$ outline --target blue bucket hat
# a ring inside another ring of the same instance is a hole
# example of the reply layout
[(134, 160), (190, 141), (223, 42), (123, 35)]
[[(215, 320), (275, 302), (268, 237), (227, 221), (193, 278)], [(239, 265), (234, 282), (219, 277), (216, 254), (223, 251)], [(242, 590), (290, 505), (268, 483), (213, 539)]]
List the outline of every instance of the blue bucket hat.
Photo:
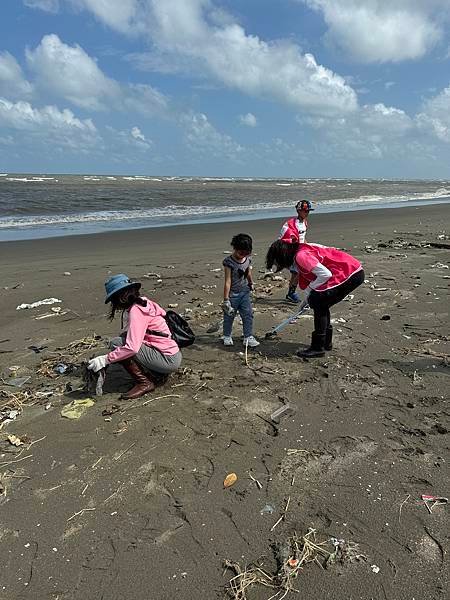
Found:
[(105, 283), (106, 296), (105, 303), (106, 305), (110, 300), (113, 295), (120, 290), (133, 286), (137, 286), (137, 290), (141, 288), (141, 284), (137, 282), (131, 281), (127, 275), (123, 274), (118, 274), (109, 278)]

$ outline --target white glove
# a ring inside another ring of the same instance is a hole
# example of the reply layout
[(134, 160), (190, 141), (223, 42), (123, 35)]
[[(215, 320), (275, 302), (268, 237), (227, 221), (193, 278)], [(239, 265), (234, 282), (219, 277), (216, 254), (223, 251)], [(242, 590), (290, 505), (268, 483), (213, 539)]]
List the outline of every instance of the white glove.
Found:
[(107, 355), (102, 355), (89, 360), (88, 366), (87, 368), (96, 372), (106, 367), (107, 363)]
[(299, 306), (299, 311), (303, 310), (304, 308), (308, 307), (308, 299), (306, 299), (302, 301)]
[(231, 302), (229, 299), (227, 299), (223, 301), (222, 306), (222, 310), (225, 315), (229, 316), (233, 316), (235, 312), (234, 308), (232, 307)]

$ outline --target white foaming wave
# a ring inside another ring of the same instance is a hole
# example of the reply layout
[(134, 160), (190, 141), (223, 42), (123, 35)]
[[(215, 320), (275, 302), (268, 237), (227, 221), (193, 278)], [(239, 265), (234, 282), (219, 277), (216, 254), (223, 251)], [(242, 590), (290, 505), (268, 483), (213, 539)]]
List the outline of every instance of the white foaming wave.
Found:
[(52, 177), (45, 177), (33, 176), (32, 178), (22, 177), (23, 178), (13, 177), (6, 177), (7, 182), (8, 181), (15, 182), (41, 182), (51, 180), (58, 181), (56, 178)]
[(443, 198), (450, 196), (450, 190), (445, 188), (440, 188), (434, 192), (410, 193), (406, 195), (387, 196), (373, 195), (367, 195), (351, 198), (340, 198), (325, 200), (321, 200), (316, 204), (326, 206), (330, 205), (345, 204), (355, 204), (375, 202), (393, 203), (398, 202), (404, 202), (421, 199), (425, 200)]
[[(292, 208), (292, 199), (278, 202), (261, 202), (246, 206), (241, 205), (216, 207), (205, 205), (190, 206), (180, 205), (170, 205), (163, 207), (130, 211), (113, 211), (85, 212), (66, 214), (15, 216), (0, 218), (0, 229), (40, 226), (67, 225), (74, 224), (114, 221), (131, 221), (158, 220), (162, 222), (178, 222), (200, 216), (212, 218), (222, 215), (283, 211)], [(424, 193), (414, 193), (402, 196), (385, 197), (377, 195), (370, 195), (351, 198), (341, 198), (315, 201), (316, 208), (334, 206), (352, 206), (379, 203), (387, 204), (417, 200), (429, 200), (450, 197), (450, 189), (440, 188), (434, 192)]]
[(20, 227), (28, 227), (40, 225), (59, 225), (90, 222), (123, 221), (150, 219), (162, 219), (167, 218), (171, 220), (188, 218), (200, 215), (212, 216), (216, 215), (238, 213), (248, 213), (269, 210), (282, 210), (292, 207), (292, 201), (286, 201), (275, 204), (271, 203), (257, 203), (246, 207), (236, 206), (213, 207), (204, 205), (194, 206), (171, 206), (131, 211), (105, 211), (86, 213), (61, 214), (20, 216), (0, 218), (0, 229)]

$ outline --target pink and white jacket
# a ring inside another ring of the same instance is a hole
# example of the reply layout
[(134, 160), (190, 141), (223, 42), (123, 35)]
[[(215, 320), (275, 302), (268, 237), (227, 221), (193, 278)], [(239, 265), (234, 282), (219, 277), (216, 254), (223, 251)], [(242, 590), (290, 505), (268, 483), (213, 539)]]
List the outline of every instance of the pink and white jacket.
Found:
[[(171, 336), (169, 328), (164, 318), (166, 311), (156, 303), (143, 296), (147, 303), (146, 307), (135, 304), (126, 312), (125, 316), (128, 324), (126, 330), (127, 332), (125, 344), (110, 352), (107, 356), (107, 363), (122, 361), (135, 355), (140, 349), (143, 344), (154, 347), (163, 354), (170, 355), (176, 354), (179, 350), (178, 346)], [(169, 337), (164, 337), (150, 334), (146, 330), (152, 330), (167, 334)]]
[(296, 217), (293, 217), (284, 223), (279, 235), (279, 239), (282, 239), (286, 241), (292, 241), (297, 240), (301, 243), (305, 242), (308, 225), (306, 218), (303, 221)]
[(306, 290), (307, 294), (312, 290), (319, 292), (333, 288), (340, 285), (346, 281), (354, 274), (362, 269), (361, 263), (354, 257), (336, 248), (304, 243), (306, 244), (301, 244), (294, 260), (298, 269), (299, 279), (299, 286), (302, 290)]

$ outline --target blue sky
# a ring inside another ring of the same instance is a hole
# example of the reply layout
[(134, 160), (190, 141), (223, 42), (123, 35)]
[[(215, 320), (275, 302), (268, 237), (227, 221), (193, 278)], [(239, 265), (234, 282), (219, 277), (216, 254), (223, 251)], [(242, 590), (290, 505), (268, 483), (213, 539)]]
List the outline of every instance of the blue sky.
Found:
[(19, 172), (289, 177), (450, 178), (450, 0), (194, 0), (3, 0), (0, 9), (0, 172)]

